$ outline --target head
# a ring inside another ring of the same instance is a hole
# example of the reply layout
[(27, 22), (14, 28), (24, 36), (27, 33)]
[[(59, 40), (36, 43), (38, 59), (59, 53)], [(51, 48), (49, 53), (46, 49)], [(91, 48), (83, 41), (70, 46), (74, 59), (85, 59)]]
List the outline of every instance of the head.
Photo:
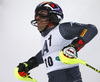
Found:
[(60, 24), (59, 23), (63, 18), (63, 14), (62, 10), (59, 5), (56, 4), (52, 2), (48, 1), (49, 2), (43, 2), (38, 5), (35, 10), (35, 19), (31, 21), (31, 24), (38, 27), (38, 30), (41, 32), (53, 27), (56, 25)]

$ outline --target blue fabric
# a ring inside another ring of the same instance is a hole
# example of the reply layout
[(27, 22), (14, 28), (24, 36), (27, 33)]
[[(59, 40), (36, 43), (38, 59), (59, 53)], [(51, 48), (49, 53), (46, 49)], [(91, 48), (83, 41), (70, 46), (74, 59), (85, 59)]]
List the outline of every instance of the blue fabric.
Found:
[(79, 66), (77, 66), (72, 68), (60, 70), (49, 73), (48, 72), (49, 81), (47, 82), (82, 82), (81, 74), (79, 70)]
[[(91, 24), (83, 24), (77, 23), (68, 22), (60, 24), (59, 29), (61, 34), (65, 39), (69, 40), (75, 37), (77, 37), (82, 38), (85, 43), (87, 43), (92, 40), (94, 36), (98, 33), (98, 31), (96, 27), (97, 26), (95, 26)], [(83, 37), (80, 37), (80, 35), (84, 29), (87, 29), (87, 31)]]

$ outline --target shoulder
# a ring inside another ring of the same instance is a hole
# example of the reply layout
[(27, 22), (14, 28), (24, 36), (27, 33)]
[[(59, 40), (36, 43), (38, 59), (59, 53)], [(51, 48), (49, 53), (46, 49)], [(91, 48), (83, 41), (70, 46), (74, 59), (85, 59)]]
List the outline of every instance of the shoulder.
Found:
[(59, 26), (60, 33), (61, 32), (74, 32), (74, 31), (79, 29), (78, 26), (79, 28), (79, 23), (73, 22), (64, 22), (66, 23), (61, 23)]
[(62, 23), (58, 26), (61, 27), (68, 27), (69, 25), (69, 28), (72, 24), (72, 22), (64, 22), (66, 23)]
[(59, 26), (59, 30), (62, 36), (66, 39), (71, 39), (75, 37), (78, 37), (86, 25), (84, 24), (73, 22), (64, 22), (66, 23), (61, 23)]
[(72, 23), (70, 22), (66, 22), (64, 23), (59, 24), (59, 31), (63, 38), (67, 39), (71, 39), (73, 37), (69, 36), (72, 34), (70, 33), (72, 29)]
[(59, 28), (60, 32), (62, 32), (70, 30), (72, 27), (72, 23), (70, 22), (67, 22), (59, 24)]
[(61, 23), (59, 26), (60, 29), (67, 29), (72, 28), (75, 27), (73, 28), (78, 27), (85, 26), (87, 24), (83, 24), (75, 22), (64, 22), (66, 23)]

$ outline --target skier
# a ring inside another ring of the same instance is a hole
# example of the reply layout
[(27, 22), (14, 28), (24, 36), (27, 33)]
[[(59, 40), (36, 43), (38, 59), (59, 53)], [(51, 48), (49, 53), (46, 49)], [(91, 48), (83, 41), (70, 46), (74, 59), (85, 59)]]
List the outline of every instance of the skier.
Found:
[(59, 55), (60, 51), (63, 51), (63, 54), (66, 55), (65, 57), (73, 58), (78, 56), (77, 52), (85, 45), (94, 38), (98, 31), (94, 25), (90, 24), (82, 24), (73, 22), (69, 22), (61, 23), (60, 22), (63, 18), (63, 12), (59, 5), (53, 2), (47, 1), (49, 2), (43, 2), (38, 5), (35, 10), (35, 19), (31, 21), (32, 25), (36, 26), (40, 32), (41, 33), (42, 49), (33, 57), (32, 57), (27, 61), (19, 64), (18, 66), (19, 70), (18, 71), (19, 75), (23, 77), (24, 76), (28, 73), (31, 69), (36, 67), (43, 63), (45, 63), (46, 68), (47, 72), (47, 73), (49, 80), (48, 82), (82, 82), (82, 79), (81, 74), (79, 69), (79, 65), (77, 63), (70, 61), (67, 65), (67, 61), (66, 60), (66, 64), (62, 63), (63, 62), (59, 59)]

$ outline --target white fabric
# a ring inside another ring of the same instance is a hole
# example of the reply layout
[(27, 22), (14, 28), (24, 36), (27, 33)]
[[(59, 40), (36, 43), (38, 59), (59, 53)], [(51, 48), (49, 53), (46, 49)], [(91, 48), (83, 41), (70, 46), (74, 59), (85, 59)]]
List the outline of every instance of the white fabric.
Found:
[(43, 47), (42, 51), (44, 63), (46, 64), (47, 73), (57, 70), (71, 68), (78, 65), (79, 64), (71, 65), (67, 65), (62, 63), (62, 62), (56, 59), (59, 57), (59, 53), (63, 47), (67, 46), (69, 44), (73, 41), (73, 39), (69, 40), (64, 39), (60, 33), (59, 30), (59, 25), (52, 30), (44, 37), (42, 37), (42, 47)]

